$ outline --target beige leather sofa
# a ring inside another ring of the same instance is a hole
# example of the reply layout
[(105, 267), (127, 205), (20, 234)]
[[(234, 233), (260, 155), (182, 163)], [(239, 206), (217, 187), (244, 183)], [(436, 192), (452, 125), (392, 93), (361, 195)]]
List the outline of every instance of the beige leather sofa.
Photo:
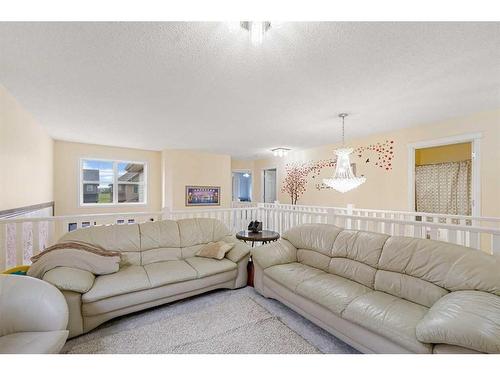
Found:
[(0, 275), (0, 353), (23, 354), (46, 354), (59, 353), (66, 341), (68, 334), (66, 328), (68, 320), (68, 309), (64, 298), (60, 291), (50, 284), (40, 280), (26, 276), (12, 275)]
[(364, 353), (500, 353), (500, 258), (473, 249), (436, 241), (403, 237), (392, 237), (377, 233), (345, 230), (328, 224), (312, 224), (294, 227), (284, 234), (279, 242), (256, 248), (251, 252), (255, 267), (254, 286), (262, 295), (278, 300)]
[[(98, 226), (81, 229), (66, 234), (59, 242), (70, 241), (81, 241), (100, 246), (107, 250), (121, 252), (122, 263), (118, 272), (108, 275), (96, 276), (90, 272), (72, 268), (58, 267), (46, 272), (43, 279), (53, 284), (62, 290), (69, 307), (69, 338), (89, 331), (106, 321), (115, 317), (188, 297), (219, 288), (233, 289), (245, 286), (247, 282), (247, 266), (249, 255), (249, 247), (235, 238), (221, 222), (214, 219), (199, 218), (174, 221), (168, 220), (139, 224)], [(223, 260), (196, 257), (195, 255), (204, 244), (220, 240), (236, 243)]]

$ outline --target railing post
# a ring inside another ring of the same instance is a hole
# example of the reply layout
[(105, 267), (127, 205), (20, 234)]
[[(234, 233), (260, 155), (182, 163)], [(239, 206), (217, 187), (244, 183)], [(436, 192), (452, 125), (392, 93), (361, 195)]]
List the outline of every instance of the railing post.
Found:
[(492, 235), (491, 240), (491, 250), (492, 254), (499, 255), (500, 255), (500, 235)]
[(167, 206), (163, 208), (161, 217), (163, 220), (167, 220), (170, 219), (171, 215), (171, 212), (170, 207)]
[(349, 215), (353, 215), (353, 212), (355, 205), (351, 203), (349, 204), (347, 204), (347, 214)]
[(335, 224), (335, 210), (332, 208), (328, 208), (327, 211), (327, 224)]
[(2, 271), (6, 269), (6, 252), (7, 254), (6, 247), (6, 233), (7, 225), (5, 224), (1, 224), (0, 222), (0, 271)]

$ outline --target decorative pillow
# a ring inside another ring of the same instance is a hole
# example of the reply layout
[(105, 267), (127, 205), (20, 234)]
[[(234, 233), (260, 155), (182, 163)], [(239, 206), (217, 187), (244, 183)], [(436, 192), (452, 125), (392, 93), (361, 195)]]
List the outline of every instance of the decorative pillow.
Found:
[(226, 253), (234, 247), (234, 243), (227, 243), (223, 241), (219, 241), (217, 242), (211, 242), (203, 246), (196, 254), (196, 256), (216, 259), (221, 260), (224, 258)]

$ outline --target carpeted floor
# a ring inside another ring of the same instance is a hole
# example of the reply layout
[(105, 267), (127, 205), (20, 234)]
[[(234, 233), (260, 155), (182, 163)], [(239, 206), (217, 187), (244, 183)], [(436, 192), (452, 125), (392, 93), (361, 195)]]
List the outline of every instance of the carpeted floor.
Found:
[(279, 302), (262, 297), (252, 288), (248, 287), (237, 290), (224, 290), (216, 291), (118, 318), (104, 324), (87, 334), (68, 341), (61, 352), (71, 354), (104, 353), (250, 353), (302, 354), (325, 353), (358, 353), (354, 349), (302, 317)]

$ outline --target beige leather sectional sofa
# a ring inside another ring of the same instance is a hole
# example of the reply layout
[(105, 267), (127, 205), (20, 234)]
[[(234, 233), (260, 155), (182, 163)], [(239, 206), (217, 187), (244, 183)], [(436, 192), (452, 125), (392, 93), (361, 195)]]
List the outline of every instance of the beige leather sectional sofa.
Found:
[[(65, 267), (54, 268), (44, 275), (43, 279), (57, 286), (63, 293), (69, 308), (69, 338), (89, 331), (111, 318), (170, 302), (219, 288), (233, 289), (245, 286), (247, 282), (247, 266), (249, 255), (249, 247), (236, 239), (220, 221), (204, 218), (174, 221), (169, 220), (125, 225), (98, 226), (77, 230), (67, 234), (58, 242), (73, 241), (81, 241), (102, 247), (107, 250), (121, 252), (121, 262), (119, 271), (108, 275), (97, 276), (87, 271)], [(220, 240), (236, 243), (223, 260), (219, 260), (194, 256), (205, 243)]]
[(65, 343), (68, 336), (67, 326), (68, 320), (68, 310), (66, 302), (61, 292), (51, 285), (35, 278), (17, 275), (0, 275), (0, 354), (50, 354), (59, 353)]
[(296, 226), (284, 234), (279, 242), (252, 249), (255, 271), (254, 286), (262, 295), (278, 300), (364, 353), (500, 353), (500, 261), (497, 257), (464, 247), (431, 240), (388, 236), (383, 234), (346, 230), (325, 223)]

